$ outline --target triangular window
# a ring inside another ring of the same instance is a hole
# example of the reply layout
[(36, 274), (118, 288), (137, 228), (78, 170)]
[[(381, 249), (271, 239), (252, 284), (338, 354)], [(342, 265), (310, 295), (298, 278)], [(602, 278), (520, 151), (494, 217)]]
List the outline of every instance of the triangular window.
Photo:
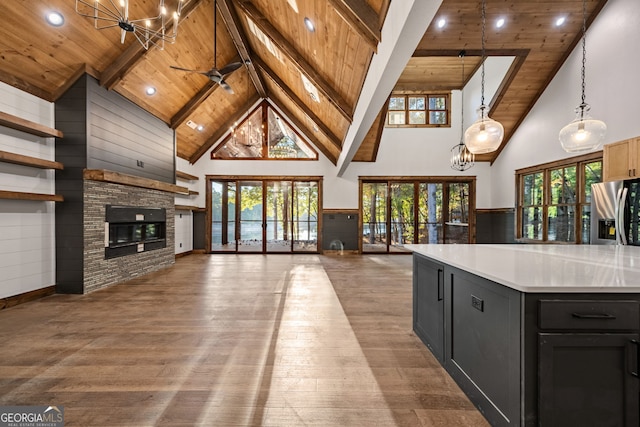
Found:
[(263, 102), (242, 122), (236, 127), (232, 129), (230, 133), (211, 153), (211, 159), (254, 159), (271, 160), (275, 159), (304, 160), (318, 160), (318, 154), (309, 144), (304, 141), (283, 116), (273, 109), (267, 102)]

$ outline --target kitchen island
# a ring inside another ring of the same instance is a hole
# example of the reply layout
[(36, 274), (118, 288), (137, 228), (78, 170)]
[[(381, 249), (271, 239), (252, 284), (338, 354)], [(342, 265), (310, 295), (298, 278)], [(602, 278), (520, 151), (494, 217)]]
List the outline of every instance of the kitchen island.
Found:
[(406, 245), (413, 253), (413, 329), (493, 426), (640, 426), (640, 389), (638, 377), (638, 365), (640, 333), (640, 247), (581, 245)]

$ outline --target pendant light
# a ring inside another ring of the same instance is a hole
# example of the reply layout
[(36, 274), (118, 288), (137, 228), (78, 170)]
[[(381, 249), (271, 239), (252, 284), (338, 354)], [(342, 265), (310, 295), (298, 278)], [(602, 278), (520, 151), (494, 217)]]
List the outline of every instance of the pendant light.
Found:
[(492, 152), (498, 149), (504, 137), (504, 128), (500, 123), (488, 117), (488, 108), (485, 104), (484, 94), (485, 78), (485, 23), (486, 19), (485, 6), (485, 0), (482, 0), (481, 18), (482, 28), (482, 55), (481, 78), (481, 104), (477, 111), (478, 115), (477, 121), (468, 128), (465, 133), (464, 139), (467, 149), (474, 154), (482, 154)]
[(581, 103), (575, 110), (576, 116), (574, 120), (562, 128), (559, 134), (559, 140), (564, 150), (570, 153), (589, 151), (597, 149), (603, 141), (607, 128), (606, 124), (602, 121), (593, 118), (589, 115), (590, 107), (585, 101), (585, 75), (586, 53), (586, 0), (583, 0), (582, 49), (581, 90), (582, 90)]
[(450, 160), (452, 169), (460, 171), (464, 171), (469, 169), (474, 165), (475, 155), (469, 151), (464, 143), (464, 86), (465, 82), (464, 59), (466, 53), (463, 49), (459, 54), (462, 59), (462, 68), (461, 105), (461, 123), (460, 142), (451, 148), (451, 158)]

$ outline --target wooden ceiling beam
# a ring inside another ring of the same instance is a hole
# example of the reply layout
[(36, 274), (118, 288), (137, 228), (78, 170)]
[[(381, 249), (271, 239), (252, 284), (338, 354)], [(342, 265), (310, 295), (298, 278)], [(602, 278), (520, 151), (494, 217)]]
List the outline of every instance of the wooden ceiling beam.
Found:
[[(219, 84), (209, 80), (206, 85), (177, 112), (170, 120), (170, 128), (175, 129), (183, 123), (201, 104), (219, 88)], [(241, 58), (237, 56), (230, 62), (240, 62)], [(233, 72), (225, 76), (225, 77), (232, 74), (238, 70), (234, 70)]]
[(224, 22), (239, 53), (242, 60), (246, 65), (251, 79), (257, 92), (262, 98), (266, 98), (267, 95), (264, 83), (252, 62), (253, 56), (248, 43), (247, 38), (243, 30), (231, 1), (232, 0), (220, 0), (217, 4)]
[(301, 111), (309, 117), (319, 129), (332, 143), (336, 148), (341, 149), (341, 141), (322, 121), (317, 115), (300, 100), (297, 96), (277, 75), (272, 69), (260, 59), (256, 57), (255, 62), (257, 66), (286, 94)]
[(244, 0), (235, 2), (250, 19), (267, 35), (280, 51), (282, 51), (288, 58), (312, 83), (347, 120), (350, 124), (353, 120), (353, 107), (348, 104), (344, 99), (314, 68), (295, 48), (268, 20), (249, 0)]
[(269, 102), (273, 103), (287, 118), (292, 123), (301, 131), (304, 133), (305, 137), (309, 139), (334, 165), (337, 165), (337, 159), (318, 139), (313, 136), (313, 132), (303, 123), (299, 120), (281, 103), (277, 100), (273, 98), (269, 98)]
[(188, 160), (192, 164), (196, 163), (208, 150), (212, 148), (217, 141), (237, 122), (241, 119), (254, 104), (261, 98), (256, 92), (252, 97), (231, 116), (229, 118), (226, 122), (218, 126), (218, 130), (209, 138), (204, 143)]
[(370, 45), (373, 51), (377, 53), (377, 47), (381, 40), (380, 19), (376, 12), (373, 10), (365, 0), (329, 0), (329, 2), (338, 14), (351, 28), (359, 34), (366, 43)]
[[(148, 52), (139, 42), (135, 41), (129, 45), (121, 55), (102, 72), (100, 81), (100, 85), (110, 90), (122, 80), (126, 75)], [(202, 0), (191, 0), (186, 4), (182, 10), (180, 18), (181, 21), (185, 20), (199, 5)], [(167, 32), (173, 27), (173, 20), (166, 27)]]

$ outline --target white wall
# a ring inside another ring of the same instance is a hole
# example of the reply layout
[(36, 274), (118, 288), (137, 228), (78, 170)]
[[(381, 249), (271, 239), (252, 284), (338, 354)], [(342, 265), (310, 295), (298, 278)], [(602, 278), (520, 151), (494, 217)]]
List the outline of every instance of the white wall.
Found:
[(178, 254), (193, 250), (193, 215), (192, 211), (186, 210), (175, 210), (175, 253)]
[[(640, 82), (638, 72), (640, 61), (640, 0), (610, 0), (587, 32), (586, 100), (591, 106), (592, 117), (603, 120), (608, 128), (604, 143), (609, 143), (640, 135)], [(578, 45), (519, 128), (492, 168), (492, 194), (491, 207), (515, 207), (514, 170), (574, 156), (563, 151), (558, 140), (559, 130), (574, 118), (574, 109), (581, 101), (580, 72), (582, 56), (581, 45)]]
[[(45, 202), (9, 200), (0, 200), (0, 298), (11, 296), (54, 285), (55, 281), (55, 202)], [(50, 127), (54, 127), (54, 105), (0, 82), (0, 111)], [(55, 175), (53, 170), (46, 170), (0, 162), (0, 190), (53, 194), (55, 190)], [(53, 161), (55, 157), (54, 138), (37, 137), (26, 133), (0, 126), (0, 150)]]

